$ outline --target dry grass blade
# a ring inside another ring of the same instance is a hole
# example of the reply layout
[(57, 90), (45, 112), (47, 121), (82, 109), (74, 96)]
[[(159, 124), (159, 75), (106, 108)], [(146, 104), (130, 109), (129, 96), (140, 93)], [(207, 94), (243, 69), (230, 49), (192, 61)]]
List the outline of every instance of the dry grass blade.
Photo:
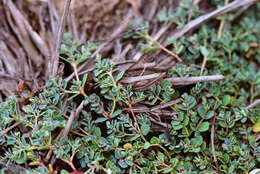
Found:
[(162, 122), (155, 119), (151, 117), (150, 116), (150, 120), (154, 123), (159, 125), (167, 129), (168, 131), (171, 127), (171, 124), (165, 123)]
[(78, 114), (82, 111), (83, 107), (83, 103), (85, 102), (81, 102), (81, 103), (76, 110), (77, 111), (72, 111), (68, 121), (65, 128), (64, 129), (62, 133), (62, 136), (59, 138), (63, 137), (66, 137), (67, 136), (69, 132), (73, 122)]
[(146, 35), (145, 36), (145, 37), (153, 42), (155, 42), (158, 46), (158, 47), (170, 55), (175, 58), (180, 62), (184, 61), (176, 54), (172, 52), (158, 42), (150, 36), (148, 34)]
[(156, 106), (152, 107), (151, 110), (151, 111), (155, 111), (156, 110), (161, 109), (172, 106), (173, 105), (181, 102), (181, 99), (177, 99), (172, 101)]
[(164, 73), (153, 73), (155, 74), (143, 75), (145, 76), (131, 77), (126, 77), (122, 80), (120, 81), (123, 83), (134, 83), (139, 81), (148, 80), (155, 78), (156, 78), (162, 75)]
[(9, 162), (6, 160), (0, 158), (0, 165), (1, 169), (6, 169), (10, 172), (15, 173), (26, 173), (27, 169), (19, 165), (15, 164), (11, 162)]
[(221, 75), (213, 75), (211, 76), (204, 76), (190, 77), (186, 77), (172, 78), (168, 78), (165, 80), (169, 80), (172, 84), (173, 86), (186, 85), (194, 84), (200, 82), (206, 82), (211, 81), (224, 80), (225, 78), (225, 76)]
[[(26, 51), (27, 55), (31, 58), (36, 65), (40, 65), (43, 61), (42, 57), (39, 54), (32, 41), (31, 42), (30, 34), (26, 27), (25, 21), (26, 21), (22, 14), (20, 12), (16, 7), (11, 0), (6, 2), (5, 1), (7, 8), (8, 6), (9, 11), (7, 11), (7, 17), (9, 24), (13, 25), (12, 29), (18, 38), (20, 42)], [(15, 22), (14, 24), (11, 18), (10, 14), (10, 12)]]
[(246, 109), (250, 110), (251, 109), (252, 109), (258, 105), (260, 105), (260, 99), (259, 99), (255, 101), (251, 104), (246, 107)]
[[(91, 55), (91, 59), (90, 60), (85, 62), (77, 68), (80, 75), (80, 70), (81, 72), (86, 66), (89, 67), (85, 70), (83, 71), (93, 70), (94, 67), (93, 66), (89, 66), (87, 65), (90, 65), (94, 63), (94, 57), (98, 54), (110, 43), (120, 34), (128, 27), (131, 21), (133, 16), (132, 12), (130, 12), (125, 18), (123, 22), (120, 25), (112, 34), (110, 39), (100, 45), (98, 49)], [(65, 79), (66, 81), (70, 81), (75, 75), (74, 71), (70, 76)]]
[[(163, 45), (162, 45), (158, 42), (157, 41), (168, 29), (171, 25), (172, 24), (167, 24), (169, 25), (164, 26), (158, 31), (154, 37), (152, 35), (153, 41), (156, 41), (158, 45), (159, 43), (163, 48)], [(133, 58), (133, 60), (137, 61), (142, 57), (144, 53), (139, 51), (140, 52), (137, 52)], [(152, 42), (150, 42), (150, 45), (152, 45)]]
[(257, 1), (257, 0), (237, 0), (230, 3), (214, 11), (202, 16), (198, 17), (198, 18), (191, 21), (187, 24), (181, 29), (180, 30), (176, 30), (170, 37), (178, 38), (181, 36), (182, 36), (187, 33), (187, 32), (192, 30), (196, 28), (211, 18), (218, 16), (231, 11), (240, 7), (242, 7)]
[(12, 54), (5, 43), (1, 41), (0, 42), (0, 57), (2, 60), (4, 65), (5, 65), (7, 73), (14, 76), (16, 74), (17, 68), (16, 70), (17, 64), (17, 63), (13, 56), (12, 55)]
[(58, 31), (56, 39), (57, 39), (55, 45), (55, 51), (53, 55), (51, 66), (49, 68), (51, 71), (52, 69), (51, 74), (53, 77), (57, 75), (59, 59), (59, 54), (61, 43), (61, 42), (63, 35), (64, 31), (65, 23), (68, 13), (71, 1), (72, 0), (66, 0), (66, 2), (64, 6), (63, 13), (62, 17), (59, 24), (59, 29), (56, 31)]

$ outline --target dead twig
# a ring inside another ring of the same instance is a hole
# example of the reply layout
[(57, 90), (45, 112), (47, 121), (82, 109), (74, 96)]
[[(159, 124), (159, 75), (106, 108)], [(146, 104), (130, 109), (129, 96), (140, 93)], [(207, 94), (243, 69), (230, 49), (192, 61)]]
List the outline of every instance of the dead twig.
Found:
[(174, 31), (174, 33), (169, 36), (171, 37), (178, 38), (182, 36), (187, 33), (187, 32), (192, 30), (196, 28), (207, 21), (208, 20), (217, 16), (224, 14), (233, 10), (237, 8), (245, 6), (249, 4), (251, 4), (257, 1), (258, 0), (242, 0), (244, 1), (238, 0), (236, 0), (224, 6), (205, 15), (198, 17), (198, 18), (191, 21), (182, 28), (182, 29)]
[(253, 4), (254, 4), (254, 1), (252, 1), (252, 2), (245, 6), (244, 6), (237, 11), (232, 19), (233, 22), (235, 19), (236, 19), (243, 13)]
[(218, 160), (217, 162), (215, 147), (214, 141), (215, 129), (215, 122), (217, 114), (215, 114), (212, 121), (211, 126), (211, 147), (214, 163), (215, 161), (215, 165), (217, 172), (218, 173), (219, 173)]
[(206, 66), (207, 58), (207, 56), (204, 56), (203, 61), (201, 68), (200, 75), (202, 76), (204, 70)]
[(9, 127), (1, 131), (0, 132), (0, 137), (6, 134), (6, 133), (20, 124), (21, 123), (17, 122), (16, 123)]
[(156, 110), (161, 109), (172, 106), (172, 105), (177, 104), (181, 102), (181, 99), (177, 99), (172, 101), (159, 105), (155, 106), (151, 108), (151, 111), (155, 111)]
[(167, 53), (178, 60), (180, 62), (184, 61), (176, 54), (172, 52), (162, 45), (156, 40), (152, 38), (152, 37), (147, 34), (143, 36), (145, 37), (145, 38), (150, 40), (151, 41), (153, 42), (151, 43), (156, 43), (156, 44), (159, 48)]
[[(172, 24), (167, 24), (169, 25), (164, 26), (159, 30), (155, 36), (153, 36), (151, 37), (155, 40), (153, 41), (157, 41), (168, 29), (171, 25)], [(140, 59), (143, 55), (145, 53), (138, 51), (140, 52), (137, 52), (133, 58), (133, 60), (137, 61), (140, 60)], [(152, 45), (152, 42), (150, 42), (150, 45)], [(159, 43), (158, 41), (157, 43)]]
[[(80, 75), (80, 71), (81, 71), (88, 65), (90, 65), (94, 63), (94, 57), (101, 52), (104, 48), (121, 34), (129, 25), (132, 19), (133, 15), (134, 14), (130, 12), (124, 20), (122, 24), (112, 33), (111, 38), (99, 46), (99, 47), (91, 56), (90, 60), (87, 61), (82, 64), (78, 67), (78, 72)], [(65, 79), (66, 81), (70, 81), (75, 75), (74, 71), (70, 76)], [(89, 66), (88, 68), (83, 71), (93, 70), (94, 68), (93, 66)]]
[(1, 72), (0, 73), (0, 78), (8, 78), (14, 80), (19, 81), (22, 80), (18, 78), (7, 73)]
[(259, 99), (255, 101), (251, 104), (246, 107), (246, 109), (250, 110), (251, 109), (252, 109), (258, 105), (260, 105), (260, 99)]
[(141, 86), (135, 87), (136, 90), (144, 90), (148, 88), (154, 84), (158, 81), (165, 76), (165, 73), (161, 73), (161, 75), (160, 75), (149, 82)]
[(1, 158), (0, 159), (0, 168), (2, 169), (6, 168), (9, 172), (14, 173), (26, 173), (26, 171), (29, 171), (27, 169), (19, 165), (15, 164), (11, 162), (8, 162), (8, 161)]
[[(85, 102), (81, 102), (81, 103), (76, 110), (76, 111), (73, 110), (70, 115), (65, 128), (63, 129), (55, 139), (55, 141), (57, 141), (61, 139), (62, 138), (67, 136), (69, 132), (73, 122), (76, 118), (77, 114), (78, 116), (79, 114), (82, 110), (84, 105), (82, 104)], [(47, 162), (50, 158), (52, 154), (52, 150), (50, 149), (47, 154), (45, 159), (46, 159)]]
[(83, 103), (85, 102), (81, 102), (81, 103), (76, 110), (77, 111), (72, 111), (68, 121), (67, 122), (66, 126), (63, 131), (62, 134), (63, 135), (59, 138), (65, 137), (67, 136), (69, 132), (73, 122), (78, 114), (82, 111), (83, 107)]
[(132, 83), (140, 81), (147, 80), (159, 77), (160, 76), (165, 73), (153, 73), (155, 74), (143, 75), (145, 76), (130, 77), (126, 77), (122, 80), (120, 81), (123, 83)]
[[(149, 117), (152, 122), (154, 122), (154, 123), (159, 125), (167, 129), (167, 130), (171, 129), (172, 125), (171, 127), (171, 124), (165, 123), (158, 121), (151, 117)], [(165, 131), (165, 130), (164, 129), (164, 131)]]
[(63, 13), (62, 17), (59, 24), (58, 33), (56, 38), (55, 49), (54, 55), (53, 55), (51, 63), (49, 69), (51, 70), (51, 74), (53, 77), (57, 75), (59, 59), (59, 54), (60, 50), (61, 42), (63, 35), (64, 31), (65, 23), (68, 13), (71, 1), (72, 0), (66, 0), (66, 2), (64, 6)]
[[(222, 21), (221, 19), (221, 21), (218, 32), (218, 38), (221, 38), (223, 29), (224, 27), (224, 25), (226, 21), (224, 18)], [(226, 6), (229, 2), (229, 0), (225, 0), (225, 4)]]
[(211, 76), (202, 76), (190, 77), (186, 77), (172, 78), (168, 78), (165, 80), (169, 80), (172, 84), (173, 86), (186, 85), (194, 84), (200, 82), (206, 82), (211, 81), (224, 80), (225, 78), (225, 76), (221, 75), (213, 75)]

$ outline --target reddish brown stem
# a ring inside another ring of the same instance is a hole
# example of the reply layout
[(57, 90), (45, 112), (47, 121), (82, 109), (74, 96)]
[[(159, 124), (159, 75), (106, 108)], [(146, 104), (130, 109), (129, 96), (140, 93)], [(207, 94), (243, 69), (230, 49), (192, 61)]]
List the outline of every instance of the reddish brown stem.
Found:
[(134, 119), (134, 120), (136, 123), (138, 131), (142, 139), (146, 142), (147, 141), (144, 137), (141, 131), (138, 123), (134, 112), (132, 106), (130, 99), (128, 102), (129, 102), (129, 108), (132, 115)]

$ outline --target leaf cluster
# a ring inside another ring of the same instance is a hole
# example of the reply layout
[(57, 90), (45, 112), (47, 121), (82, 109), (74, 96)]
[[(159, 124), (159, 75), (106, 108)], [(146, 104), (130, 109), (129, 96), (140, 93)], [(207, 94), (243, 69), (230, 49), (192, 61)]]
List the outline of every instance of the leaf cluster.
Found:
[[(217, 29), (212, 27), (210, 23), (204, 25), (195, 33), (187, 37), (175, 38), (169, 38), (167, 47), (178, 53), (189, 64), (199, 64), (206, 56), (207, 62), (203, 75), (216, 74), (222, 74), (226, 76), (226, 80), (216, 82), (198, 83), (189, 87), (174, 87), (168, 79), (143, 91), (137, 91), (131, 85), (127, 86), (120, 82), (128, 73), (121, 71), (115, 63), (98, 55), (96, 60), (95, 69), (91, 72), (94, 77), (91, 82), (94, 87), (90, 88), (88, 82), (88, 73), (81, 76), (77, 74), (77, 66), (89, 59), (97, 47), (92, 42), (82, 46), (69, 39), (65, 40), (61, 50), (61, 57), (71, 65), (76, 76), (69, 82), (61, 78), (53, 78), (49, 80), (42, 92), (30, 99), (28, 104), (21, 106), (14, 95), (0, 105), (0, 160), (21, 165), (28, 167), (28, 173), (46, 173), (54, 171), (51, 163), (60, 162), (71, 166), (60, 173), (80, 171), (87, 173), (179, 173), (216, 173), (215, 162), (213, 158), (211, 136), (213, 130), (215, 153), (220, 173), (247, 173), (260, 165), (260, 147), (252, 127), (259, 122), (260, 108), (246, 109), (247, 105), (260, 97), (260, 72), (259, 68), (260, 58), (259, 46), (260, 34), (260, 16), (252, 11), (247, 12), (237, 23), (226, 22), (221, 37), (217, 35)], [(191, 11), (198, 10), (197, 7), (190, 8), (191, 1), (183, 1), (175, 14), (168, 13), (165, 7), (158, 15), (158, 20), (165, 23), (172, 22), (180, 28), (187, 22), (186, 20)], [(167, 77), (188, 77), (200, 75), (200, 68), (180, 64), (167, 70)], [(84, 108), (78, 114), (71, 125), (69, 134), (64, 137), (60, 135), (68, 124), (70, 118), (82, 103)], [(152, 50), (158, 43), (151, 44), (147, 36), (149, 30), (143, 30), (136, 33), (138, 37), (148, 39), (147, 48)], [(151, 109), (155, 106), (162, 106), (173, 100), (181, 101), (166, 107), (161, 107), (155, 111)], [(5, 131), (16, 122), (20, 125), (2, 135), (1, 132)], [(146, 111), (135, 111), (141, 106)], [(211, 0), (212, 4), (221, 2), (217, 0)], [(260, 10), (259, 2), (255, 9)], [(214, 130), (210, 129), (214, 126)]]

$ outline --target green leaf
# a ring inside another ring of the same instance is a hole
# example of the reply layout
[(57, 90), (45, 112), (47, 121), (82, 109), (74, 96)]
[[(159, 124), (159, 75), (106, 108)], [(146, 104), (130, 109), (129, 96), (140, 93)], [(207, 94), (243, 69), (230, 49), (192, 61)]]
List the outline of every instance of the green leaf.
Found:
[(257, 78), (255, 82), (256, 85), (259, 85), (260, 83), (260, 78)]
[(60, 173), (63, 174), (69, 174), (69, 172), (63, 169), (62, 169)]
[(152, 145), (153, 144), (159, 144), (160, 143), (160, 139), (157, 137), (152, 137), (150, 141)]
[(183, 122), (184, 126), (187, 126), (189, 122), (189, 116), (185, 116)]
[(107, 118), (103, 117), (101, 117), (97, 119), (96, 118), (95, 123), (99, 123), (103, 122), (107, 120)]
[(163, 80), (162, 84), (161, 82), (162, 89), (167, 90), (168, 90), (169, 86), (170, 88), (172, 84), (171, 83), (169, 80)]
[(84, 74), (81, 84), (82, 89), (85, 85), (87, 78), (88, 74), (86, 74), (88, 73)]
[(148, 134), (150, 130), (150, 126), (147, 124), (142, 124), (141, 126), (141, 130), (143, 134), (143, 135), (147, 135)]
[(180, 161), (176, 158), (173, 158), (170, 160), (173, 166), (171, 167), (176, 167), (179, 162)]
[(128, 167), (127, 163), (126, 163), (122, 160), (121, 159), (118, 163), (121, 168), (127, 168)]
[(117, 111), (113, 112), (111, 116), (109, 117), (114, 118), (123, 112), (121, 111), (123, 110), (115, 110)]
[(198, 130), (200, 132), (204, 132), (208, 130), (209, 128), (209, 122), (203, 122), (199, 125)]
[(178, 115), (178, 119), (179, 121), (183, 121), (184, 117), (184, 113), (183, 112), (179, 112)]
[(167, 168), (163, 169), (163, 173), (169, 173), (173, 171), (173, 168), (169, 167), (171, 168)]
[(145, 142), (144, 145), (144, 149), (148, 149), (150, 147), (150, 143), (149, 142)]
[(173, 127), (179, 125), (181, 123), (178, 121), (173, 120), (171, 123)]
[(197, 110), (200, 116), (203, 118), (205, 113), (205, 107), (202, 105), (200, 105)]
[(228, 95), (226, 95), (224, 96), (222, 101), (224, 106), (227, 106), (229, 103), (230, 105), (231, 97)]
[(133, 162), (127, 159), (125, 161), (128, 166), (133, 166), (135, 164)]
[(201, 146), (202, 142), (203, 144), (203, 140), (202, 136), (198, 136), (196, 137), (191, 139), (191, 143), (195, 146), (197, 146), (195, 147)]
[(206, 47), (202, 46), (200, 46), (200, 51), (204, 57), (208, 57), (209, 55), (209, 53)]
[(141, 136), (138, 134), (133, 137), (129, 139), (129, 141), (133, 141), (139, 138)]
[(15, 160), (16, 163), (18, 164), (22, 164), (26, 162), (26, 153), (27, 152), (24, 151), (20, 152), (18, 156)]
[(163, 7), (163, 9), (158, 13), (157, 17), (158, 21), (163, 22), (168, 20), (167, 15), (167, 11), (165, 7)]
[(235, 166), (233, 165), (231, 165), (228, 169), (228, 173), (233, 173), (234, 169), (235, 171)]
[(179, 47), (178, 48), (178, 49), (176, 53), (177, 53), (178, 56), (182, 51), (183, 51), (185, 47), (182, 45)]
[(116, 82), (118, 82), (121, 78), (122, 80), (123, 74), (124, 76), (125, 71), (121, 71), (121, 73), (120, 71), (116, 78)]
[(94, 126), (93, 129), (93, 134), (98, 137), (101, 137), (101, 129), (98, 127)]
[(173, 127), (174, 130), (178, 130), (183, 128), (183, 127), (182, 123), (181, 125), (177, 125)]
[(260, 132), (260, 122), (256, 122), (253, 127), (253, 131), (256, 133)]
[(211, 119), (214, 115), (214, 111), (209, 111), (206, 116), (206, 119)]

